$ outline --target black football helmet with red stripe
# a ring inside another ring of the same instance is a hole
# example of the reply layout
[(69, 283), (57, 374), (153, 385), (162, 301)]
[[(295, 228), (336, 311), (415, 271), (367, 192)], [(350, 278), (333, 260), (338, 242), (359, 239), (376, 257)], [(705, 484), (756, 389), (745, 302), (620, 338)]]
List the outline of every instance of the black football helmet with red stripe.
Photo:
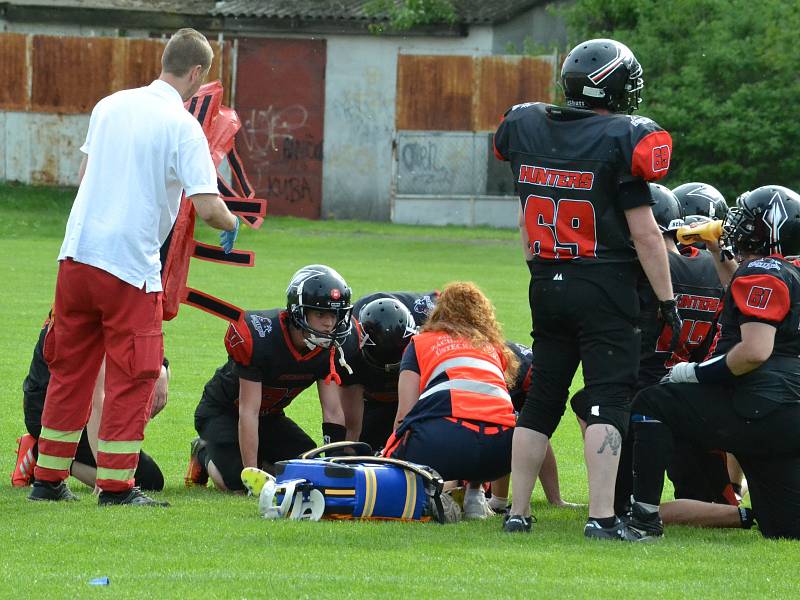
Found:
[(744, 193), (737, 198), (736, 206), (731, 208), (724, 223), (724, 238), (733, 248), (737, 254), (744, 253), (767, 256), (773, 254), (787, 256), (800, 254), (800, 195), (783, 186), (769, 185)]
[(729, 208), (723, 195), (714, 187), (708, 184), (699, 182), (693, 182), (680, 185), (672, 190), (680, 203), (686, 216), (697, 215), (708, 217), (713, 220), (724, 220), (728, 212)]
[[(339, 346), (351, 331), (351, 289), (339, 273), (330, 267), (316, 264), (303, 267), (293, 275), (287, 288), (287, 310), (293, 325), (309, 334), (308, 338), (314, 346), (329, 347), (331, 343)], [(325, 332), (314, 329), (307, 321), (306, 312), (309, 309), (334, 312), (336, 316), (336, 324), (333, 332)]]
[(561, 82), (568, 106), (585, 109), (604, 108), (614, 112), (624, 112), (631, 113), (637, 109), (641, 101), (641, 89), (643, 88), (642, 67), (629, 48), (622, 43), (609, 39), (593, 39), (581, 43), (571, 50), (565, 59), (561, 71)]

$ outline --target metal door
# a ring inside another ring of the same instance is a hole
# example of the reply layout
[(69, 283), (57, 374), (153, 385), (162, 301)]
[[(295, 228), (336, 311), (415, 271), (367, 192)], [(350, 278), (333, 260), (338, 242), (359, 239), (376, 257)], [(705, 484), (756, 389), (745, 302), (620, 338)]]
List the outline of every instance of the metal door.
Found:
[(257, 196), (269, 201), (269, 214), (294, 216), (316, 219), (320, 217), (322, 190), (322, 162), (326, 45), (325, 40), (241, 38), (238, 42), (235, 107), (242, 121), (242, 128), (238, 134), (237, 145)]

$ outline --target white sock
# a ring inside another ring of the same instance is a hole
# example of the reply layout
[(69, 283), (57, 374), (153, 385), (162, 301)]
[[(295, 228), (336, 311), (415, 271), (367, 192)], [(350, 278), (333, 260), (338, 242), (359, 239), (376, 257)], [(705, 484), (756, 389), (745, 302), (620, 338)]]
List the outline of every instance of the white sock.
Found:
[(493, 495), (489, 501), (489, 506), (494, 510), (501, 510), (506, 508), (508, 504), (508, 498)]
[(481, 488), (466, 488), (464, 496), (464, 502), (471, 501), (476, 501), (480, 496), (484, 494), (483, 489)]

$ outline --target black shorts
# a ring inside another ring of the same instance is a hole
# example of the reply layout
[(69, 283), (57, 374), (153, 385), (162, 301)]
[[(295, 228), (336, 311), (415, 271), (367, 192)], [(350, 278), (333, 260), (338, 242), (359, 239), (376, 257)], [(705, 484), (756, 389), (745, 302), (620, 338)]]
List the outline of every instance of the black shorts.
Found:
[(780, 379), (764, 372), (738, 378), (735, 386), (704, 384), (661, 384), (645, 389), (636, 396), (632, 411), (660, 420), (670, 429), (676, 441), (684, 440), (702, 449), (720, 449), (734, 454), (739, 461), (747, 479), (755, 517), (763, 536), (800, 539), (800, 411), (800, 403), (784, 403), (765, 401), (766, 393), (776, 398), (785, 392)]
[(603, 423), (612, 425), (624, 434), (628, 426), (630, 400), (638, 374), (640, 347), (640, 335), (636, 326), (639, 310), (638, 295), (636, 291), (637, 264), (621, 263), (601, 265), (582, 265), (572, 264), (535, 266), (532, 271), (529, 295), (533, 326), (533, 355), (531, 385), (517, 425), (538, 431), (550, 437), (555, 430), (565, 410), (569, 389), (578, 366), (582, 364), (588, 410), (585, 418), (589, 425)]
[(390, 454), (390, 458), (396, 458), (432, 467), (441, 475), (444, 480), (492, 481), (510, 472), (513, 428), (485, 424), (485, 431), (473, 429), (444, 418), (436, 418), (414, 423), (404, 438)]
[(391, 402), (369, 401), (364, 401), (364, 408), (362, 424), (362, 428), (359, 441), (367, 443), (376, 451), (384, 447), (394, 428), (394, 423), (397, 412), (398, 402)]
[[(241, 473), (243, 466), (238, 439), (238, 415), (227, 413), (196, 419), (195, 425), (198, 433), (207, 445), (207, 455), (221, 473), (226, 487), (230, 490), (242, 490)], [(296, 458), (304, 452), (316, 447), (316, 443), (293, 421), (285, 415), (268, 415), (259, 418), (259, 438), (258, 461), (260, 466), (263, 462), (271, 463)]]

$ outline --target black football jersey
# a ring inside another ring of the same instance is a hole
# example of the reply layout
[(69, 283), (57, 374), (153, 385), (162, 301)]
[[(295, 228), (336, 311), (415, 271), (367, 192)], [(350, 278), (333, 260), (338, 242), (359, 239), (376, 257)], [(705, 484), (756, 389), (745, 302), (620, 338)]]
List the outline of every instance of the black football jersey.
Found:
[(658, 318), (658, 301), (646, 278), (642, 277), (639, 292), (641, 302), (640, 325), (642, 333), (641, 353), (638, 385), (640, 389), (658, 382), (676, 362), (701, 361), (707, 354), (715, 335), (717, 318), (721, 307), (721, 301), (724, 291), (714, 264), (714, 258), (708, 251), (698, 251), (689, 256), (672, 252), (668, 253), (673, 291), (683, 323), (678, 346), (674, 354), (669, 351), (673, 331)]
[(524, 404), (526, 399), (531, 380), (531, 370), (533, 353), (530, 347), (513, 342), (507, 341), (506, 346), (515, 354), (519, 361), (519, 368), (513, 385), (509, 386), (509, 392), (515, 411), (519, 412)]
[(772, 356), (800, 357), (800, 274), (796, 266), (778, 257), (762, 257), (743, 262), (734, 274), (724, 298), (717, 336), (709, 354), (716, 356), (726, 353), (741, 340), (740, 324), (750, 322), (762, 322), (776, 327), (776, 331)]
[[(362, 385), (364, 389), (364, 398), (369, 401), (390, 402), (398, 402), (398, 371), (387, 372), (368, 363), (360, 352), (353, 358), (351, 365), (354, 374), (341, 373), (342, 385)], [(417, 326), (420, 327), (424, 324), (433, 308), (439, 295), (439, 291), (433, 291), (426, 293), (400, 292), (379, 292), (365, 296), (357, 300), (353, 306), (353, 314), (356, 319), (362, 308), (371, 301), (383, 298), (392, 298), (403, 304), (410, 312)]]
[[(212, 378), (206, 385), (197, 415), (207, 415), (227, 412), (238, 414), (239, 378), (260, 382), (262, 386), (262, 400), (260, 414), (281, 414), (294, 398), (318, 380), (326, 378), (331, 368), (331, 349), (318, 347), (305, 353), (299, 352), (292, 343), (289, 334), (289, 316), (285, 310), (274, 309), (259, 311), (247, 311), (238, 323), (230, 323), (225, 338), (225, 345), (229, 355), (228, 361), (217, 370)], [(352, 333), (345, 341), (342, 348), (347, 362), (356, 354), (358, 348), (357, 335)], [(337, 373), (341, 376), (346, 369), (340, 363), (340, 352), (336, 348), (333, 361)]]
[(619, 193), (620, 184), (634, 180), (654, 181), (667, 175), (672, 147), (671, 136), (653, 121), (645, 117), (620, 114), (603, 115), (590, 111), (558, 107), (541, 103), (528, 103), (515, 106), (507, 112), (494, 137), (495, 154), (499, 159), (509, 161), (521, 203), (533, 261), (579, 260), (589, 263), (634, 261), (636, 256), (623, 210), (647, 203), (647, 199), (637, 199), (630, 205), (624, 205)]

